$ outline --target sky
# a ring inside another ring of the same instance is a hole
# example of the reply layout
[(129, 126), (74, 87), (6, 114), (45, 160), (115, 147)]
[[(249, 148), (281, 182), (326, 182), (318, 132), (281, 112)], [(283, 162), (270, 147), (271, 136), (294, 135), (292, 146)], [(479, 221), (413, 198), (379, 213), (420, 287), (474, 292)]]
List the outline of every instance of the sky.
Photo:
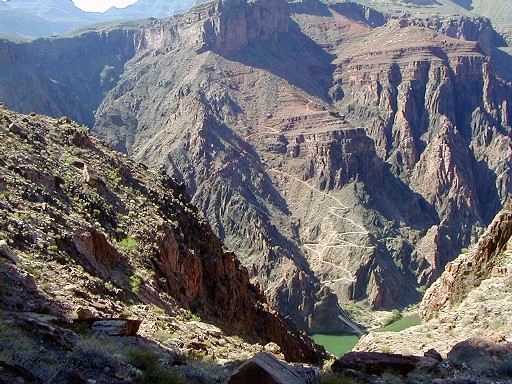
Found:
[(113, 6), (119, 8), (123, 8), (127, 6), (131, 5), (137, 2), (139, 0), (72, 0), (75, 6), (86, 12), (104, 12)]

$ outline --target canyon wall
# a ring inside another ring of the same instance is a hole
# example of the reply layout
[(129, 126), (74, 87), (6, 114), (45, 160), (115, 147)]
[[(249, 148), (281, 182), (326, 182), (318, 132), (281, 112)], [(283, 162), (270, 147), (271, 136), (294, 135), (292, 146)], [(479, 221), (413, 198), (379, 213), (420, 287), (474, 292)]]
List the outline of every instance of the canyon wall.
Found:
[[(184, 182), (193, 200), (218, 234), (282, 311), (304, 330), (332, 332), (356, 329), (338, 305), (354, 301), (371, 308), (395, 308), (419, 300), (422, 287), (431, 284), (461, 249), (476, 241), (510, 192), (511, 84), (492, 53), (501, 40), (487, 20), (475, 17), (438, 14), (435, 18), (404, 14), (397, 18), (357, 2), (326, 4), (316, 0), (292, 3), (276, 0), (241, 1), (231, 0), (202, 4), (185, 15), (165, 20), (151, 20), (139, 26), (105, 26), (68, 39), (40, 40), (29, 43), (0, 42), (7, 75), (0, 83), (0, 96), (11, 108), (69, 115), (87, 124), (94, 120), (94, 130), (119, 150)], [(66, 56), (68, 44), (108, 47), (108, 55)], [(62, 100), (52, 95), (59, 83), (63, 87)], [(37, 53), (55, 47), (48, 59)], [(83, 78), (74, 66), (83, 59)], [(33, 76), (34, 82), (18, 81)], [(33, 87), (44, 79), (44, 86)]]

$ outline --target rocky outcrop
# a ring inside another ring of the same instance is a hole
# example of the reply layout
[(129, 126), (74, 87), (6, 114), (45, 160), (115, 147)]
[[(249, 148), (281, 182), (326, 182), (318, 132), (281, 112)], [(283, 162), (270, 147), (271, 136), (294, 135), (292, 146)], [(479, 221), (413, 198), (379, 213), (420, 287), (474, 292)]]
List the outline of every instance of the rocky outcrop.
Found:
[[(495, 59), (486, 53), (497, 43), (487, 20), (450, 14), (442, 4), (404, 4), (413, 11), (393, 17), (356, 2), (324, 3), (318, 1), (286, 2), (274, 0), (245, 1), (235, 0), (203, 4), (181, 17), (152, 21), (120, 30), (112, 25), (75, 37), (86, 48), (95, 42), (102, 47), (116, 41), (117, 61), (87, 58), (94, 92), (75, 92), (80, 86), (63, 78), (65, 72), (72, 79), (74, 68), (48, 77), (68, 86), (72, 100), (94, 115), (94, 130), (118, 149), (154, 168), (161, 168), (186, 185), (187, 192), (212, 225), (212, 230), (241, 256), (241, 262), (282, 311), (304, 330), (339, 332), (347, 329), (339, 304), (355, 300), (375, 308), (406, 305), (420, 299), (419, 287), (433, 283), (450, 260), (477, 238), (511, 190), (510, 107), (511, 89)], [(162, 285), (189, 301), (207, 291), (198, 283), (207, 271), (195, 255), (184, 255), (177, 251), (169, 231), (163, 227), (171, 245), (162, 247), (152, 260), (165, 276), (178, 276), (165, 262), (193, 271), (186, 295), (177, 287)], [(6, 69), (15, 73), (33, 61), (48, 69), (56, 63), (37, 52), (33, 56), (23, 44), (4, 43)], [(37, 87), (10, 83), (3, 95), (27, 109), (29, 102), (15, 98)], [(63, 52), (70, 40), (56, 41), (60, 61), (71, 63)], [(31, 47), (48, 47), (49, 42), (33, 42)], [(44, 108), (33, 103), (29, 109)], [(230, 264), (229, 255), (221, 263)], [(14, 96), (8, 90), (19, 89)]]
[(421, 305), (420, 313), (423, 319), (428, 320), (433, 318), (440, 311), (446, 310), (463, 301), (472, 290), (494, 274), (507, 274), (507, 260), (509, 252), (509, 241), (512, 236), (512, 219), (511, 202), (509, 201), (502, 211), (498, 214), (479, 240), (475, 246), (471, 247), (470, 251), (462, 255), (447, 265), (445, 270), (441, 276), (427, 291)]
[(431, 349), (422, 356), (369, 352), (350, 352), (334, 362), (331, 368), (331, 375), (339, 379), (353, 379), (360, 383), (375, 384), (391, 380), (404, 383), (415, 383), (419, 378), (426, 382), (472, 384), (481, 381), (493, 380), (497, 382), (508, 382), (509, 377), (508, 368), (509, 362), (512, 355), (511, 344), (497, 344), (481, 338), (471, 338), (454, 346), (445, 359), (435, 350)]
[(349, 18), (366, 24), (372, 27), (377, 27), (381, 26), (385, 24), (387, 20), (386, 16), (373, 8), (353, 1), (347, 1), (339, 3), (335, 3), (330, 6), (332, 10)]
[[(253, 343), (276, 343), (286, 358), (295, 361), (318, 361), (322, 354), (307, 336), (299, 332), (270, 305), (260, 288), (250, 283), (249, 275), (232, 252), (223, 249), (223, 244), (191, 204), (183, 188), (168, 176), (151, 172), (146, 168), (129, 161), (96, 139), (87, 135), (81, 126), (66, 120), (57, 120), (35, 114), (24, 116), (8, 111), (2, 105), (0, 123), (3, 146), (0, 165), (9, 195), (0, 205), (4, 219), (0, 226), (0, 237), (3, 241), (2, 254), (16, 253), (20, 260), (19, 266), (13, 264), (14, 257), (1, 258), (2, 289), (1, 302), (3, 311), (34, 311), (43, 308), (61, 317), (72, 317), (75, 311), (87, 317), (102, 317), (104, 321), (93, 321), (92, 330), (109, 334), (133, 335), (141, 321), (118, 319), (123, 307), (132, 303), (157, 307), (161, 314), (175, 314), (183, 307), (216, 324), (225, 332), (241, 335)], [(98, 182), (92, 185), (80, 178), (85, 166), (97, 170)], [(16, 122), (28, 135), (23, 139), (8, 129), (9, 122)], [(32, 263), (42, 270), (36, 279), (22, 270)], [(75, 140), (73, 130), (89, 137), (88, 145), (84, 148)], [(47, 182), (50, 178), (37, 175), (52, 175), (61, 181), (50, 188)], [(22, 210), (27, 215), (20, 219)]]
[(98, 333), (103, 333), (112, 336), (135, 336), (139, 329), (142, 320), (114, 319), (106, 319), (104, 320), (100, 320), (94, 321), (91, 328), (93, 332)]
[(362, 338), (356, 346), (356, 350), (377, 352), (388, 349), (395, 353), (419, 354), (433, 347), (449, 359), (456, 369), (474, 371), (475, 378), (482, 374), (487, 375), (483, 366), (500, 366), (509, 358), (510, 342), (512, 338), (512, 326), (508, 320), (512, 310), (510, 299), (512, 294), (510, 269), (512, 261), (510, 254), (510, 239), (512, 235), (510, 224), (511, 219), (510, 202), (507, 202), (504, 208), (495, 218), (476, 244), (449, 264), (439, 279), (427, 290), (420, 307), (420, 313), (425, 323), (399, 332), (371, 332)]
[[(223, 54), (229, 54), (244, 48), (249, 43), (260, 40), (275, 40), (290, 29), (290, 22), (286, 2), (279, 0), (259, 0), (249, 3), (242, 0), (221, 0), (193, 8), (187, 17), (195, 21), (200, 21), (201, 25), (199, 40), (201, 45), (198, 49), (198, 53), (210, 50)], [(189, 34), (179, 31), (183, 35)]]
[[(498, 173), (508, 180), (507, 174), (502, 172), (505, 162), (490, 160), (490, 150), (482, 145), (483, 131), (488, 130), (488, 139), (497, 143), (507, 139), (487, 124), (483, 115), (496, 116), (495, 124), (505, 133), (510, 129), (506, 120), (499, 117), (504, 112), (499, 105), (503, 105), (502, 93), (504, 82), (489, 76), (492, 67), (474, 42), (481, 36), (468, 27), (466, 37), (455, 35), (440, 26), (416, 24), (411, 20), (398, 21), (398, 31), (392, 21), (359, 42), (342, 50), (335, 76), (339, 76), (345, 98), (338, 103), (348, 118), (363, 122), (370, 116), (374, 119), (368, 134), (375, 139), (378, 154), (391, 166), (391, 171), (434, 207), (440, 220), (439, 225), (429, 233), (436, 238), (436, 245), (427, 253), (425, 248), (420, 249), (423, 260), (420, 280), (432, 282), (457, 250), (470, 243), (475, 232), (491, 219), (487, 212), (496, 212), (500, 202), (505, 199), (508, 192), (503, 193), (503, 185), (510, 185), (510, 181), (496, 180)], [(475, 181), (491, 177), (493, 185), (481, 190)], [(369, 48), (364, 41), (374, 34), (379, 49)], [(489, 103), (487, 87), (495, 88), (491, 92), (497, 99)], [(450, 39), (448, 35), (465, 39), (466, 42)], [(429, 28), (448, 34), (442, 37)], [(413, 43), (403, 43), (405, 34)], [(442, 240), (449, 237), (449, 242)]]
[[(9, 41), (4, 39), (0, 39), (0, 65), (6, 68), (14, 64), (18, 67), (17, 71), (5, 70), (0, 76), (0, 96), (7, 106), (14, 108), (24, 113), (37, 112), (50, 114), (56, 117), (67, 116), (91, 127), (94, 123), (93, 114), (106, 92), (117, 82), (126, 62), (134, 56), (140, 43), (140, 29), (137, 24), (123, 28), (109, 27), (100, 31), (85, 31), (73, 37), (58, 39), (50, 38), (33, 40), (25, 43)], [(72, 77), (66, 68), (74, 68)], [(32, 98), (25, 98), (23, 94), (32, 94)], [(44, 98), (49, 94), (53, 95), (51, 99)], [(20, 79), (25, 79), (28, 81), (20, 83)], [(31, 66), (36, 61), (39, 66)]]
[(120, 260), (120, 255), (113, 245), (110, 244), (105, 235), (94, 228), (89, 228), (81, 231), (78, 231), (72, 235), (72, 241), (79, 255), (79, 261), (83, 263), (87, 269), (95, 271), (96, 274), (100, 274), (100, 271), (104, 271), (106, 266), (115, 266)]
[(332, 364), (331, 369), (336, 372), (342, 372), (343, 370), (350, 369), (364, 372), (370, 374), (382, 375), (385, 371), (405, 375), (414, 370), (419, 360), (418, 356), (408, 356), (385, 353), (365, 352), (349, 352)]

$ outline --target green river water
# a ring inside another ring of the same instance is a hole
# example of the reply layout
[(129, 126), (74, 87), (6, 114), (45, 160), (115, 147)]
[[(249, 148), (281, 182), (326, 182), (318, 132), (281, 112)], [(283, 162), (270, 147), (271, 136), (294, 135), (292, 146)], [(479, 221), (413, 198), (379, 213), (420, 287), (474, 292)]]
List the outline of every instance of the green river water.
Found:
[[(323, 346), (329, 352), (339, 357), (350, 351), (355, 346), (359, 339), (359, 336), (347, 334), (313, 334), (312, 336), (315, 342)], [(397, 321), (375, 331), (380, 332), (388, 331), (395, 332), (400, 331), (410, 327), (422, 323), (418, 315), (404, 317)]]

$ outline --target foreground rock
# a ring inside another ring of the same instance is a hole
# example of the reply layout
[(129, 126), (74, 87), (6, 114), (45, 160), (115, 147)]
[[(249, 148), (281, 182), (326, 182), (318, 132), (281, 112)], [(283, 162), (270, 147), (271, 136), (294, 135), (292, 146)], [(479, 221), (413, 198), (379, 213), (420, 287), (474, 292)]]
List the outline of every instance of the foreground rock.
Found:
[(347, 369), (378, 375), (382, 375), (385, 371), (405, 375), (414, 370), (420, 358), (416, 356), (407, 356), (387, 353), (365, 352), (349, 352), (332, 364), (332, 370), (336, 372), (341, 372)]
[(224, 384), (305, 384), (304, 379), (294, 371), (287, 364), (280, 361), (271, 354), (264, 352), (258, 354), (238, 368)]
[[(182, 187), (169, 177), (136, 164), (88, 134), (87, 129), (64, 118), (58, 120), (36, 114), (22, 115), (10, 111), (0, 105), (0, 256), (0, 359), (23, 368), (45, 383), (76, 372), (86, 380), (102, 384), (123, 382), (116, 374), (122, 371), (122, 377), (150, 382), (155, 377), (139, 377), (164, 370), (163, 375), (205, 375), (199, 363), (187, 361), (182, 368), (168, 368), (182, 355), (222, 362), (210, 381), (224, 381), (228, 375), (222, 365), (249, 358), (266, 347), (291, 361), (318, 362), (324, 353), (270, 305), (260, 288), (250, 282), (249, 274), (240, 264), (235, 254), (226, 250), (223, 244), (189, 201)], [(160, 369), (134, 370), (129, 367), (140, 365), (140, 360), (149, 361)], [(82, 178), (84, 168), (95, 171), (94, 184)], [(22, 136), (8, 128), (14, 123), (27, 134)], [(123, 337), (137, 334), (143, 337)]]
[(485, 338), (494, 343), (500, 344), (512, 341), (512, 277), (512, 240), (512, 204), (510, 200), (492, 222), (476, 244), (448, 265), (441, 277), (427, 291), (420, 307), (420, 311), (424, 324), (406, 329), (400, 332), (372, 332), (361, 338), (355, 349), (361, 351), (390, 351), (394, 353), (411, 354), (422, 354), (432, 347), (445, 356), (456, 344), (472, 338)]
[(105, 320), (99, 320), (95, 321), (92, 325), (92, 331), (94, 332), (107, 334), (111, 336), (135, 336), (139, 329), (140, 325), (142, 321), (140, 320), (111, 319)]
[(480, 338), (472, 338), (455, 345), (444, 360), (437, 351), (431, 349), (422, 356), (404, 355), (387, 353), (369, 352), (350, 352), (332, 364), (331, 369), (339, 379), (352, 379), (360, 383), (373, 384), (396, 383), (414, 384), (425, 383), (433, 383), (440, 384), (444, 383), (461, 384), (491, 383), (510, 383), (512, 372), (512, 343), (500, 344)]

